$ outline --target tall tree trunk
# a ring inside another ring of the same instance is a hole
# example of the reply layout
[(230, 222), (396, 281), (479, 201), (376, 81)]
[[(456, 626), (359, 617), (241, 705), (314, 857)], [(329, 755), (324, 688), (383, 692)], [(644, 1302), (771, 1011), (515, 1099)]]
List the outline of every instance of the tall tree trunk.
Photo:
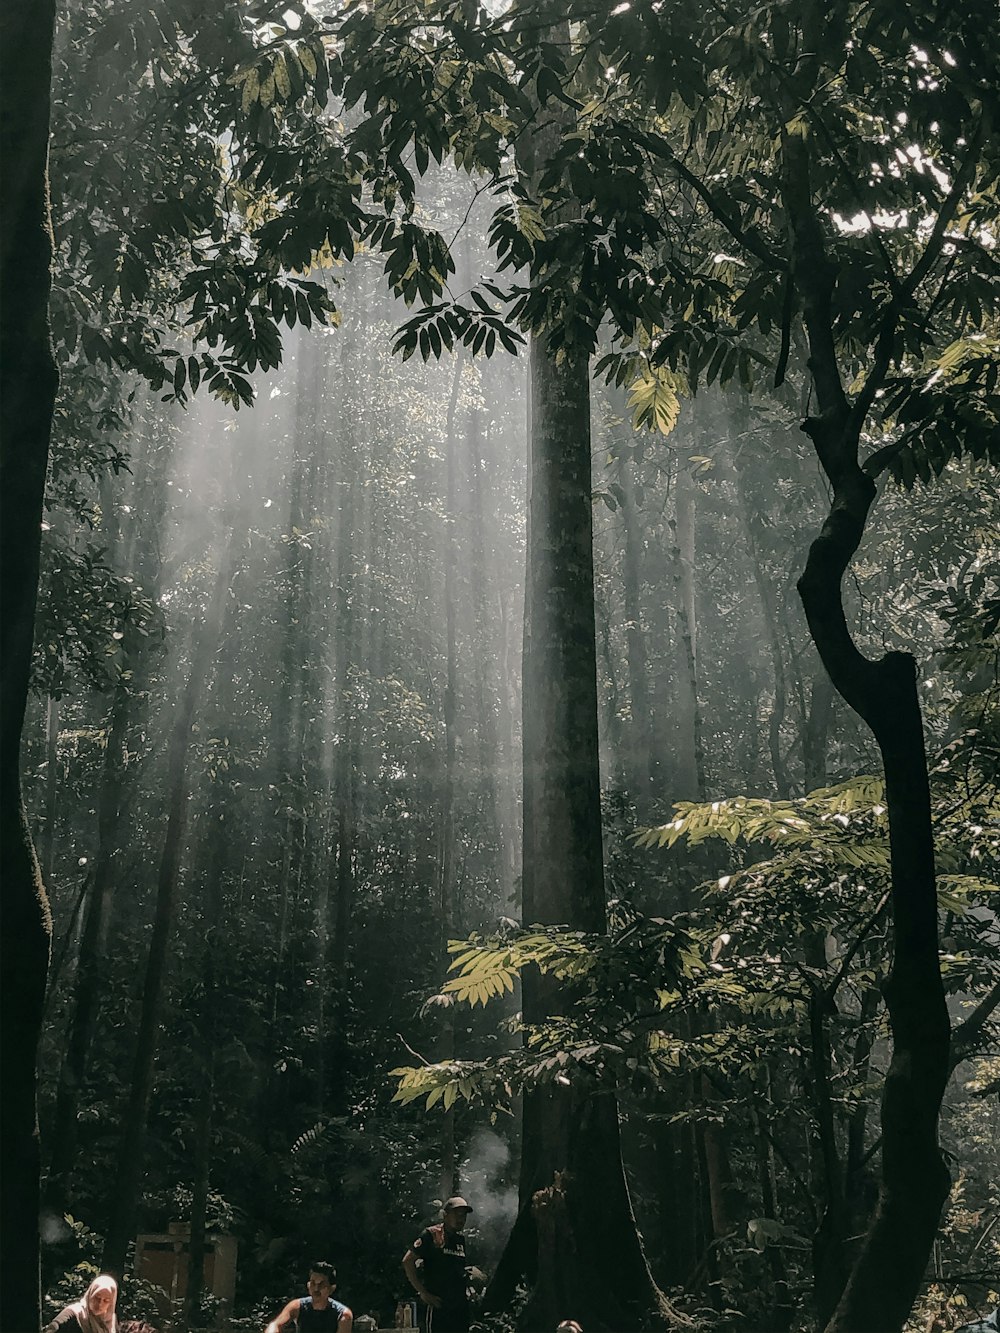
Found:
[(760, 551), (758, 533), (759, 524), (748, 488), (746, 475), (737, 455), (733, 457), (733, 468), (744, 533), (760, 605), (766, 639), (772, 664), (773, 701), (768, 720), (768, 745), (776, 792), (779, 798), (786, 799), (791, 793), (791, 785), (781, 745), (781, 730), (786, 711), (787, 695), (784, 662), (782, 657), (778, 614), (774, 589)]
[(187, 760), (192, 725), (216, 647), (226, 591), (229, 585), (232, 551), (232, 537), (228, 554), (222, 558), (209, 610), (198, 636), (186, 686), (180, 701), (168, 751), (168, 817), (158, 877), (156, 907), (143, 988), (142, 1003), (129, 1096), (122, 1132), (109, 1224), (102, 1257), (102, 1267), (120, 1277), (124, 1271), (127, 1248), (133, 1234), (143, 1167), (146, 1127), (153, 1088), (155, 1055), (163, 1005), (169, 941), (173, 925), (175, 900), (182, 859), (188, 800)]
[(40, 1168), (36, 1100), (36, 1063), (50, 949), (51, 917), (25, 814), (20, 779), (20, 747), (28, 694), (38, 582), (43, 501), (57, 380), (48, 321), (52, 244), (47, 179), (51, 69), (55, 6), (52, 0), (7, 0), (0, 18), (0, 152), (3, 161), (4, 195), (0, 233), (0, 589), (3, 608), (0, 637), (0, 839), (5, 866), (0, 901), (0, 1066), (3, 1070), (0, 1146), (0, 1245), (5, 1263), (0, 1292), (0, 1327), (12, 1330), (37, 1329), (40, 1321), (38, 1213)]
[[(524, 922), (559, 923), (596, 934), (606, 930), (599, 778), (592, 530), (589, 366), (586, 360), (568, 355), (559, 361), (542, 336), (535, 336), (530, 349), (531, 402), (523, 706), (524, 796), (523, 908)], [(519, 1216), (494, 1283), (494, 1296), (502, 1300), (520, 1277), (535, 1285), (524, 1319), (527, 1327), (550, 1328), (568, 1313), (560, 1298), (563, 1283), (578, 1295), (575, 1315), (587, 1328), (639, 1328), (659, 1311), (661, 1298), (652, 1281), (636, 1226), (621, 1159), (616, 1097), (610, 1091), (587, 1096), (581, 1089), (555, 1086), (524, 1094)], [(523, 978), (524, 1017), (530, 1025), (558, 1014), (565, 1000), (551, 981), (529, 970)], [(572, 1256), (572, 1271), (552, 1261), (550, 1228), (539, 1224), (537, 1209), (558, 1195), (560, 1253)]]
[[(204, 950), (202, 962), (203, 998), (198, 1022), (200, 1053), (199, 1087), (195, 1121), (187, 1285), (184, 1318), (189, 1329), (201, 1326), (200, 1308), (204, 1285), (204, 1266), (207, 1249), (207, 1207), (211, 1180), (212, 1144), (218, 1038), (217, 1021), (219, 960), (222, 946), (220, 935), (223, 925), (223, 878), (229, 843), (227, 820), (228, 812), (224, 807), (218, 818), (212, 820), (211, 832), (204, 835), (210, 842), (204, 920)], [(220, 798), (225, 801), (229, 798), (224, 791)]]
[[(760, 1110), (761, 1102), (769, 1107), (772, 1103), (770, 1072), (765, 1064), (762, 1069), (762, 1086), (760, 1098), (753, 1101), (751, 1108), (755, 1132), (754, 1139), (763, 1217), (777, 1221), (779, 1217), (773, 1147), (769, 1138), (764, 1131), (765, 1123)], [(784, 1333), (791, 1325), (793, 1310), (788, 1284), (786, 1267), (782, 1250), (773, 1244), (767, 1244), (765, 1253), (774, 1288), (774, 1304), (770, 1323), (776, 1333)]]
[(622, 723), (621, 692), (614, 652), (612, 617), (606, 581), (595, 585), (595, 617), (599, 646), (598, 658), (602, 665), (605, 677), (605, 688), (599, 691), (603, 710), (603, 731), (605, 759), (603, 781), (608, 786), (628, 786), (629, 767), (625, 733)]
[(675, 517), (672, 523), (673, 547), (672, 553), (676, 610), (681, 650), (681, 660), (676, 680), (678, 693), (680, 750), (677, 769), (676, 799), (705, 800), (706, 784), (698, 680), (698, 635), (694, 577), (695, 555), (695, 487), (683, 463), (678, 469), (675, 488)]
[(809, 706), (803, 742), (803, 763), (805, 792), (811, 792), (824, 787), (827, 782), (827, 759), (828, 737), (834, 694), (833, 684), (825, 671), (819, 670), (813, 680), (809, 698)]
[(483, 429), (478, 408), (472, 407), (469, 413), (466, 439), (471, 515), (471, 550), (470, 573), (476, 644), (476, 667), (477, 732), (479, 756), (479, 781), (496, 854), (500, 901), (505, 912), (509, 911), (516, 871), (516, 856), (513, 844), (513, 822), (506, 809), (504, 794), (506, 775), (502, 773), (497, 704), (500, 694), (497, 672), (498, 647), (495, 620), (490, 610), (490, 580), (487, 571), (486, 546), (487, 527), (484, 493), (483, 462)]
[[(782, 195), (789, 226), (792, 274), (801, 298), (818, 414), (803, 421), (832, 490), (831, 510), (810, 549), (798, 586), (811, 634), (836, 690), (872, 730), (884, 767), (891, 856), (892, 966), (883, 988), (892, 1038), (892, 1055), (884, 1082), (881, 1108), (882, 1170), (877, 1209), (827, 1333), (887, 1333), (902, 1328), (923, 1279), (950, 1181), (938, 1144), (938, 1115), (949, 1072), (950, 1028), (940, 968), (931, 804), (915, 661), (910, 655), (893, 651), (874, 661), (861, 654), (848, 628), (842, 593), (842, 580), (863, 536), (877, 487), (859, 463), (860, 436), (868, 410), (890, 364), (896, 316), (892, 307), (882, 330), (875, 361), (856, 401), (848, 401), (838, 365), (831, 300), (838, 273), (826, 250), (822, 224), (811, 191), (811, 142), (785, 131), (782, 137)], [(807, 13), (816, 36), (822, 38), (825, 11), (816, 6)]]
[[(464, 358), (460, 353), (454, 356), (453, 382), (447, 410), (446, 437), (446, 486), (444, 560), (444, 613), (446, 632), (446, 674), (443, 707), (445, 749), (440, 800), (441, 818), (441, 854), (439, 880), (440, 966), (446, 970), (448, 941), (456, 932), (456, 823), (458, 687), (457, 641), (458, 557), (456, 475), (457, 432), (456, 417)], [(457, 1188), (456, 1123), (455, 1106), (444, 1111), (442, 1131), (440, 1189), (442, 1199), (451, 1196)], [(439, 1058), (448, 1061), (455, 1059), (455, 1024), (452, 1010), (448, 1008), (442, 1013)]]
[(98, 844), (86, 911), (66, 1050), (60, 1070), (52, 1132), (52, 1150), (45, 1193), (47, 1203), (54, 1208), (66, 1207), (69, 1176), (76, 1159), (79, 1104), (98, 1013), (105, 963), (105, 944), (113, 890), (114, 860), (119, 844), (120, 815), (123, 799), (131, 691), (128, 682), (120, 680), (116, 686), (103, 762), (98, 811)]
[(632, 790), (640, 823), (648, 822), (653, 798), (653, 719), (642, 606), (643, 572), (643, 545), (640, 520), (637, 509), (635, 479), (636, 463), (622, 451), (618, 460), (618, 477), (622, 499), (621, 507), (624, 529), (624, 554), (623, 587), (626, 628), (626, 655), (628, 671), (631, 719), (629, 752)]
[[(197, 1021), (200, 1065), (195, 1120), (187, 1286), (184, 1313), (187, 1328), (199, 1328), (205, 1259), (208, 1252), (207, 1216), (211, 1177), (219, 1027), (219, 997), (226, 992), (225, 977), (220, 978), (225, 958), (224, 882), (233, 851), (230, 819), (233, 790), (228, 777), (215, 781), (203, 818), (201, 833), (202, 856), (207, 872), (204, 885), (196, 885), (203, 907), (202, 999)], [(224, 735), (234, 712), (234, 680), (238, 667), (235, 655), (238, 640), (239, 598), (229, 601), (219, 649), (214, 706), (216, 735)]]
[[(98, 800), (97, 845), (87, 903), (66, 1048), (59, 1074), (51, 1136), (51, 1154), (44, 1195), (47, 1205), (59, 1211), (71, 1203), (69, 1185), (78, 1150), (78, 1117), (91, 1047), (98, 1023), (115, 887), (122, 847), (122, 829), (128, 827), (130, 802), (135, 792), (130, 792), (128, 750), (130, 736), (140, 729), (146, 708), (146, 689), (151, 663), (150, 637), (127, 623), (123, 643), (123, 661), (110, 709)], [(159, 540), (165, 515), (165, 469), (172, 451), (162, 445), (151, 462), (145, 449), (139, 462), (147, 492), (132, 524), (134, 540), (128, 542), (130, 566), (150, 599), (155, 601), (160, 584)], [(109, 545), (120, 550), (122, 535), (115, 524), (112, 530), (113, 506), (105, 488), (102, 507), (109, 534)]]
[[(677, 680), (680, 706), (680, 751), (678, 757), (676, 799), (704, 801), (707, 797), (702, 731), (698, 658), (698, 628), (694, 573), (696, 565), (696, 489), (688, 469), (681, 463), (676, 478), (673, 558), (676, 608), (680, 634), (681, 656)], [(720, 1239), (730, 1231), (726, 1190), (731, 1175), (723, 1129), (712, 1121), (704, 1121), (696, 1130), (697, 1160), (702, 1167), (711, 1239)], [(705, 1080), (692, 1085), (692, 1097), (696, 1100), (707, 1100), (708, 1089)], [(704, 1258), (709, 1268), (714, 1260), (714, 1251), (708, 1250)], [(697, 1162), (691, 1161), (688, 1169), (695, 1170)]]
[(60, 708), (58, 699), (48, 696), (46, 703), (46, 766), (44, 830), (41, 849), (41, 870), (44, 883), (51, 884), (55, 853), (55, 837), (59, 789), (58, 748)]

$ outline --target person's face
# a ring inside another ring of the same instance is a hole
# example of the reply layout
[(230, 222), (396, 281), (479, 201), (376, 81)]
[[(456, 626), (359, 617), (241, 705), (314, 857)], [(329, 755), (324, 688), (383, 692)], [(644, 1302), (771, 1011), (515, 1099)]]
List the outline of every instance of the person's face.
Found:
[(92, 1312), (102, 1318), (106, 1318), (113, 1308), (113, 1292), (107, 1288), (101, 1288), (92, 1293), (88, 1303)]
[(445, 1212), (443, 1220), (445, 1226), (449, 1231), (456, 1232), (461, 1232), (465, 1227), (468, 1215), (466, 1210), (462, 1209), (456, 1209)]
[(333, 1289), (332, 1285), (325, 1275), (314, 1272), (309, 1275), (308, 1290), (316, 1308), (324, 1308), (328, 1302)]

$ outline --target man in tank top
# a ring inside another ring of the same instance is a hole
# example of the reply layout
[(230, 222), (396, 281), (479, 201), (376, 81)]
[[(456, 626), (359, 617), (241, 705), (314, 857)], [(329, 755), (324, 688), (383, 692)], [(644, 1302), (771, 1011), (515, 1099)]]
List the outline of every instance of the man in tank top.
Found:
[(353, 1312), (331, 1296), (336, 1286), (336, 1272), (330, 1263), (317, 1262), (310, 1265), (307, 1296), (291, 1300), (277, 1317), (267, 1325), (265, 1333), (278, 1333), (294, 1325), (298, 1333), (353, 1333)]

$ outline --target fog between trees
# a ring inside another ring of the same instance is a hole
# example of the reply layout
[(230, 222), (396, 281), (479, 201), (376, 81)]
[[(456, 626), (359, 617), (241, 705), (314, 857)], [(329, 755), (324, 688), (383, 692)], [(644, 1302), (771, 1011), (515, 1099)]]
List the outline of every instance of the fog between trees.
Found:
[[(296, 264), (279, 242), (258, 297), (225, 285), (267, 226), (284, 226), (315, 182), (304, 166), (291, 187), (246, 174), (240, 154), (307, 142), (316, 119), (361, 144), (377, 92), (351, 107), (312, 84), (301, 18), (267, 40), (244, 28), (235, 69), (213, 65), (233, 15), (176, 16), (185, 72), (140, 23), (129, 41), (84, 3), (60, 16), (53, 105), (55, 407), (22, 772), (25, 807), (53, 917), (38, 1063), (43, 1312), (78, 1295), (93, 1265), (124, 1273), (135, 1234), (188, 1225), (195, 1260), (216, 1231), (239, 1238), (237, 1302), (226, 1311), (196, 1286), (173, 1313), (176, 1328), (259, 1327), (300, 1288), (310, 1259), (336, 1262), (342, 1300), (386, 1318), (408, 1292), (399, 1257), (450, 1193), (471, 1198), (470, 1256), (490, 1274), (484, 1325), (539, 1330), (574, 1316), (588, 1328), (895, 1328), (987, 1309), (1000, 1287), (997, 1080), (997, 483), (982, 421), (933, 468), (877, 403), (856, 429), (836, 412), (883, 365), (878, 334), (835, 321), (824, 373), (821, 300), (808, 277), (809, 210), (788, 178), (805, 135), (784, 135), (783, 194), (796, 314), (784, 330), (760, 315), (743, 362), (727, 342), (657, 360), (647, 333), (623, 362), (620, 310), (593, 315), (593, 347), (566, 332), (590, 297), (555, 239), (603, 213), (572, 173), (586, 68), (564, 64), (587, 22), (544, 13), (516, 57), (534, 49), (525, 134), (492, 125), (525, 192), (511, 207), (524, 240), (522, 350), (455, 333), (435, 314), (394, 349), (400, 325), (438, 298), (502, 323), (495, 190), (462, 133), (434, 163), (434, 118), (415, 124), (413, 157), (381, 164), (420, 233), (409, 269), (384, 235), (360, 227), (352, 258), (324, 237)], [(159, 112), (153, 75), (135, 138), (110, 76), (78, 87), (77, 55), (115, 37), (106, 59), (155, 69), (200, 97), (182, 162), (171, 126), (123, 208), (95, 174), (82, 124), (126, 164)], [(134, 274), (127, 232), (219, 170), (232, 249), (170, 266), (170, 240)], [(318, 52), (371, 80), (391, 58), (394, 12), (373, 37), (360, 10)], [(203, 274), (209, 321), (229, 302), (252, 331), (252, 355), (227, 324), (204, 361), (188, 273)], [(951, 330), (895, 352), (895, 373), (947, 375)], [(148, 1286), (126, 1277), (120, 1309), (161, 1322), (169, 1313)], [(857, 446), (894, 456), (859, 500)], [(740, 288), (740, 265), (709, 244), (719, 281)], [(948, 284), (909, 294), (936, 315)], [(288, 82), (293, 50), (316, 108)], [(632, 98), (651, 76), (621, 60)], [(441, 273), (434, 238), (447, 238), (454, 272)], [(996, 332), (980, 308), (976, 349)], [(266, 78), (280, 113), (267, 131)], [(571, 189), (545, 177), (561, 161)]]

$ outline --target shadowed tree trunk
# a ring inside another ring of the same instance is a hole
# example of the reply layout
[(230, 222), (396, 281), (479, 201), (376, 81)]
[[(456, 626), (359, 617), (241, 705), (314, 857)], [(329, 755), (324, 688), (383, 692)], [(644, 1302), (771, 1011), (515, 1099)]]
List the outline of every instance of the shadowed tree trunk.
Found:
[[(860, 432), (891, 361), (898, 306), (890, 306), (864, 387), (852, 403), (844, 390), (834, 338), (831, 303), (837, 272), (826, 251), (822, 227), (811, 192), (810, 143), (786, 130), (782, 138), (782, 195), (789, 226), (792, 274), (801, 298), (817, 411), (803, 423), (833, 492), (830, 511), (810, 550), (798, 587), (813, 640), (835, 688), (873, 732), (883, 760), (891, 853), (892, 967), (883, 988), (892, 1038), (892, 1057), (885, 1077), (881, 1107), (882, 1169), (877, 1209), (842, 1295), (828, 1325), (828, 1333), (887, 1333), (903, 1326), (923, 1277), (950, 1182), (938, 1143), (938, 1115), (949, 1071), (949, 1023), (939, 963), (937, 908), (930, 796), (915, 661), (910, 655), (893, 651), (874, 661), (861, 654), (848, 628), (842, 594), (842, 579), (862, 539), (877, 487), (859, 463)], [(820, 40), (824, 21), (818, 8), (808, 11), (815, 37)], [(921, 276), (919, 264), (905, 283), (912, 291)]]
[[(563, 925), (600, 934), (606, 927), (599, 779), (592, 530), (589, 366), (586, 360), (569, 356), (558, 361), (542, 336), (534, 337), (530, 350), (531, 402), (523, 707), (524, 793), (523, 921)], [(560, 1302), (563, 1283), (580, 1294), (574, 1314), (588, 1328), (638, 1329), (656, 1315), (662, 1301), (650, 1275), (635, 1222), (621, 1159), (617, 1105), (614, 1094), (557, 1085), (528, 1092), (524, 1095), (519, 1217), (496, 1274), (491, 1299), (505, 1301), (520, 1278), (535, 1287), (523, 1320), (528, 1328), (553, 1327), (567, 1312)], [(564, 999), (551, 981), (530, 970), (523, 976), (523, 1011), (529, 1025), (559, 1014)], [(553, 1190), (559, 1194), (558, 1217), (551, 1227), (539, 1227), (533, 1205), (537, 1193)], [(560, 1253), (574, 1256), (572, 1274), (553, 1261), (557, 1235)]]
[(825, 671), (819, 671), (813, 680), (810, 692), (809, 706), (803, 742), (804, 791), (809, 792), (823, 788), (827, 782), (827, 759), (828, 737), (834, 697), (833, 684)]
[[(126, 621), (122, 666), (111, 705), (98, 802), (97, 841), (92, 883), (87, 902), (65, 1055), (61, 1066), (50, 1139), (51, 1153), (45, 1196), (48, 1206), (63, 1210), (71, 1203), (70, 1178), (77, 1159), (79, 1106), (86, 1079), (90, 1051), (99, 1020), (109, 930), (122, 845), (122, 830), (127, 827), (136, 782), (128, 782), (128, 748), (130, 736), (140, 729), (147, 710), (146, 691), (153, 649), (149, 636)], [(165, 515), (165, 469), (172, 451), (161, 444), (150, 459), (144, 450), (142, 465), (145, 490), (141, 521), (133, 521), (134, 540), (130, 545), (131, 567), (151, 601), (157, 598), (160, 578), (159, 541)], [(114, 511), (111, 498), (105, 495), (102, 507), (109, 520)], [(116, 525), (110, 539), (120, 548), (122, 535)]]
[(15, 1330), (38, 1329), (40, 1316), (38, 1228), (40, 1169), (36, 1105), (36, 1062), (52, 930), (48, 904), (25, 815), (20, 784), (20, 748), (30, 675), (45, 481), (57, 380), (50, 339), (48, 313), (52, 251), (47, 182), (51, 68), (55, 7), (51, 0), (7, 0), (0, 19), (0, 147), (4, 176), (0, 250), (0, 590), (3, 605), (0, 671), (0, 836), (3, 850), (3, 882), (0, 894), (0, 1056), (3, 1078), (0, 1148), (0, 1242), (4, 1263), (0, 1295), (0, 1328)]
[(133, 1235), (143, 1167), (146, 1127), (153, 1088), (156, 1047), (163, 1004), (169, 943), (182, 858), (189, 790), (187, 764), (192, 725), (216, 647), (232, 561), (232, 537), (229, 551), (221, 562), (206, 619), (200, 628), (187, 682), (179, 704), (168, 753), (168, 815), (158, 879), (155, 915), (147, 962), (129, 1098), (122, 1130), (110, 1219), (102, 1257), (102, 1267), (120, 1277), (124, 1272), (127, 1247)]
[(637, 466), (633, 459), (621, 452), (618, 461), (618, 479), (621, 490), (621, 508), (624, 530), (623, 594), (626, 625), (626, 656), (628, 671), (631, 718), (629, 746), (632, 790), (639, 822), (648, 822), (653, 795), (654, 760), (653, 755), (653, 720), (645, 635), (642, 618), (643, 548), (640, 519), (637, 511), (635, 477)]
[(78, 1109), (91, 1045), (96, 1025), (104, 967), (105, 942), (113, 888), (113, 859), (118, 847), (118, 833), (125, 778), (125, 757), (131, 688), (123, 679), (116, 686), (104, 756), (98, 811), (98, 845), (85, 917), (66, 1052), (61, 1066), (52, 1131), (52, 1153), (46, 1185), (46, 1201), (54, 1208), (66, 1207), (69, 1176), (76, 1158)]
[[(439, 873), (440, 964), (443, 972), (448, 963), (447, 942), (457, 933), (456, 877), (456, 795), (458, 776), (457, 734), (458, 708), (457, 618), (459, 539), (455, 530), (457, 518), (456, 457), (458, 446), (456, 419), (464, 358), (456, 353), (446, 421), (446, 482), (444, 572), (444, 611), (446, 634), (446, 674), (443, 707), (445, 749), (441, 793), (441, 851)], [(443, 1114), (440, 1183), (441, 1198), (448, 1198), (457, 1190), (456, 1113), (453, 1104)], [(449, 1007), (442, 1013), (439, 1058), (448, 1061), (455, 1059), (455, 1024), (453, 1010)]]
[[(522, 902), (524, 923), (563, 924), (575, 930), (603, 933), (607, 928), (600, 793), (591, 456), (590, 360), (569, 349), (555, 350), (546, 331), (530, 339), (526, 566), (522, 696), (523, 806)], [(581, 1295), (573, 1315), (587, 1328), (640, 1329), (666, 1307), (648, 1269), (622, 1164), (617, 1099), (612, 1091), (551, 1084), (524, 1093), (518, 1216), (492, 1283), (491, 1303), (505, 1303), (521, 1279), (533, 1288), (521, 1322), (532, 1329), (552, 1328), (570, 1313), (563, 1307), (561, 1282)], [(537, 195), (540, 175), (554, 156), (564, 126), (552, 102), (522, 146), (520, 163)], [(526, 1024), (539, 1024), (559, 1014), (567, 1002), (558, 985), (529, 967), (522, 975), (522, 1009)], [(554, 49), (571, 50), (570, 25), (553, 6), (554, 23), (545, 32)], [(551, 1189), (560, 1195), (553, 1228), (544, 1227), (533, 1209)], [(558, 1252), (573, 1256), (571, 1271), (555, 1260)], [(558, 220), (567, 220), (573, 210), (566, 205)]]
[(762, 619), (772, 667), (773, 687), (773, 700), (768, 719), (768, 745), (776, 793), (781, 800), (791, 795), (791, 784), (781, 743), (781, 731), (786, 711), (786, 681), (779, 629), (779, 618), (774, 586), (766, 568), (760, 549), (759, 532), (761, 520), (754, 507), (743, 465), (735, 450), (732, 463), (744, 534), (760, 605)]
[[(773, 1145), (765, 1133), (761, 1105), (771, 1106), (770, 1069), (764, 1064), (761, 1071), (761, 1089), (759, 1095), (755, 1095), (751, 1108), (754, 1127), (755, 1151), (763, 1217), (779, 1221)], [(783, 1333), (790, 1327), (794, 1309), (789, 1290), (787, 1270), (783, 1252), (776, 1245), (767, 1245), (765, 1253), (773, 1285), (773, 1300), (771, 1327), (778, 1333)]]
[(41, 870), (44, 883), (51, 884), (55, 853), (55, 837), (59, 790), (58, 747), (60, 708), (58, 700), (49, 695), (46, 702), (46, 766), (44, 830), (41, 851)]
[(217, 1055), (218, 960), (220, 949), (219, 933), (223, 923), (222, 908), (222, 885), (227, 847), (226, 812), (224, 808), (218, 818), (213, 820), (205, 901), (205, 936), (202, 969), (203, 999), (199, 1017), (200, 1055), (199, 1088), (194, 1127), (193, 1181), (188, 1254), (188, 1276), (184, 1315), (188, 1328), (200, 1327), (200, 1307), (204, 1284), (204, 1264), (207, 1248), (206, 1239), (207, 1208), (211, 1178), (212, 1142)]
[(694, 578), (695, 552), (695, 490), (693, 481), (682, 463), (678, 468), (675, 486), (675, 518), (671, 525), (673, 540), (672, 556), (676, 611), (681, 649), (681, 658), (677, 673), (679, 751), (674, 799), (705, 800), (706, 785), (698, 680), (698, 636)]
[[(195, 1116), (187, 1290), (183, 1314), (188, 1328), (201, 1327), (200, 1307), (204, 1286), (204, 1266), (207, 1249), (207, 1218), (212, 1166), (212, 1140), (215, 1117), (216, 1083), (219, 1042), (219, 1003), (226, 990), (226, 976), (220, 978), (226, 955), (224, 889), (226, 870), (232, 859), (231, 804), (234, 796), (231, 777), (227, 772), (214, 781), (201, 832), (202, 857), (206, 870), (203, 887), (199, 883), (197, 891), (204, 903), (203, 915), (202, 994), (198, 1025), (200, 1053), (199, 1088)], [(239, 668), (235, 653), (241, 611), (239, 597), (230, 599), (218, 657), (215, 697), (215, 735), (225, 735), (235, 710), (234, 679)], [(233, 584), (243, 571), (237, 570)]]

